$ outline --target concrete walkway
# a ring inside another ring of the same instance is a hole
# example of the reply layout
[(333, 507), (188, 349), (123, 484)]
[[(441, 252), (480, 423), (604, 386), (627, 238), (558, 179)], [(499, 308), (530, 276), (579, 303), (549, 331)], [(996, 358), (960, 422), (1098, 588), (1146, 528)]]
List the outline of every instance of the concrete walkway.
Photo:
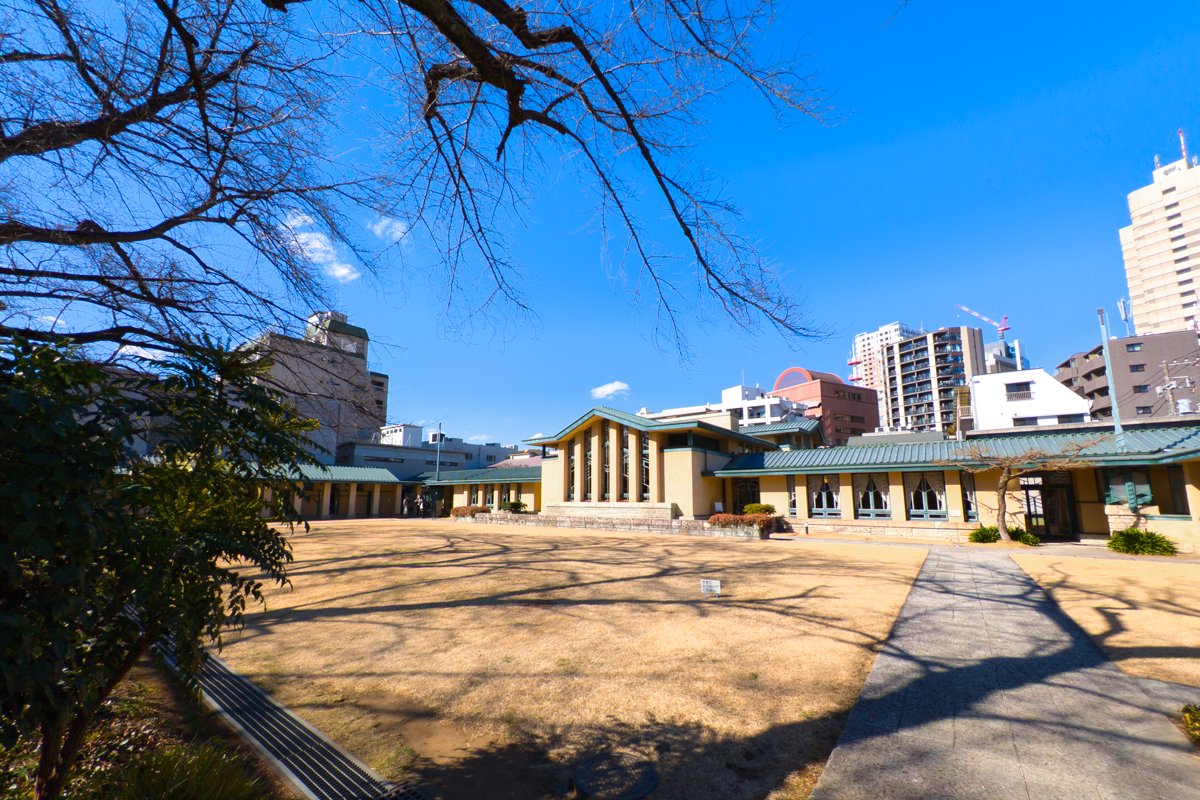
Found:
[(1188, 702), (1200, 702), (1200, 689), (1126, 677), (1004, 552), (975, 548), (936, 547), (930, 553), (834, 750), (811, 800), (849, 800), (853, 798), (969, 799), (1090, 800), (1200, 800), (1200, 761), (1190, 743), (1166, 716)]

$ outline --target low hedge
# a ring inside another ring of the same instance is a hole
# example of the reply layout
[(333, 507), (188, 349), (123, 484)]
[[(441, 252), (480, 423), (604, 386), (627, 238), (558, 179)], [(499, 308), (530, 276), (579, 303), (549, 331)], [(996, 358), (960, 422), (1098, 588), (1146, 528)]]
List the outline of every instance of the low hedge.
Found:
[(777, 519), (769, 514), (714, 514), (708, 518), (708, 523), (714, 527), (757, 527), (760, 532), (773, 530)]
[(1017, 536), (1017, 541), (1028, 546), (1036, 547), (1041, 545), (1040, 539), (1036, 535), (1029, 533), (1025, 533), (1018, 537)]
[(774, 504), (752, 503), (745, 506), (742, 513), (744, 515), (773, 515), (777, 512)]
[(499, 508), (503, 511), (507, 511), (513, 513), (523, 513), (527, 507), (526, 503), (522, 501), (505, 501), (500, 503)]
[(462, 506), (451, 509), (451, 517), (472, 517), (478, 514), (486, 514), (491, 512), (489, 506)]
[(1157, 533), (1150, 531), (1131, 527), (1111, 534), (1108, 544), (1109, 549), (1119, 553), (1146, 555), (1176, 555), (1176, 549), (1173, 543), (1165, 537)]
[(1200, 706), (1189, 704), (1182, 708), (1180, 716), (1180, 721), (1186, 733), (1195, 745), (1200, 746)]

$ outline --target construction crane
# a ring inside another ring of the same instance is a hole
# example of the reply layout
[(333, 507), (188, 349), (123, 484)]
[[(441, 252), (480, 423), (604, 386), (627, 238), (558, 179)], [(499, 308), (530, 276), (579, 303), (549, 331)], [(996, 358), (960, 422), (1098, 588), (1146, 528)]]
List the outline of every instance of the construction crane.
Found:
[(1007, 325), (1007, 315), (1003, 316), (1002, 322), (997, 322), (977, 312), (962, 305), (957, 305), (957, 307), (978, 318), (996, 327), (999, 341), (1004, 341), (1004, 332), (1010, 330), (1010, 326)]

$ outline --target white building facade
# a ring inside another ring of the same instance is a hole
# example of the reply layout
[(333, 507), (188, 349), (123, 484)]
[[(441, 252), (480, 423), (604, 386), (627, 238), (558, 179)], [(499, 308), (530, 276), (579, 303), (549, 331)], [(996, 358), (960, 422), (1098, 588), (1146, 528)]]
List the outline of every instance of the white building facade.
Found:
[(1091, 422), (1090, 402), (1073, 391), (1041, 368), (992, 374), (981, 374), (971, 377), (969, 383), (971, 417), (969, 429), (977, 431)]
[(653, 420), (691, 419), (706, 414), (732, 412), (741, 427), (772, 424), (801, 419), (805, 416), (806, 405), (783, 398), (770, 396), (762, 388), (739, 385), (723, 390), (720, 403), (668, 409), (651, 413), (646, 407), (639, 410), (638, 416)]
[(875, 390), (879, 399), (880, 421), (887, 419), (885, 396), (886, 371), (884, 361), (884, 350), (889, 345), (918, 335), (920, 330), (898, 321), (880, 327), (874, 331), (860, 333), (854, 337), (851, 356), (847, 364), (852, 368), (848, 380), (856, 385)]
[(1137, 335), (1196, 329), (1197, 284), (1193, 282), (1200, 274), (1200, 171), (1183, 151), (1184, 158), (1153, 170), (1153, 183), (1127, 195), (1132, 224), (1119, 232), (1130, 296), (1132, 316)]

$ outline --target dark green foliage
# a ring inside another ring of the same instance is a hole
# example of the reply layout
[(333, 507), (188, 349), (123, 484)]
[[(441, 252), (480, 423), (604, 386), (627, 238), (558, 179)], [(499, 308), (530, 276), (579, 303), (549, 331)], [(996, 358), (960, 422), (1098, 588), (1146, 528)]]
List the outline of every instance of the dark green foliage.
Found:
[(773, 515), (777, 512), (774, 504), (752, 503), (745, 506), (742, 513), (745, 515), (761, 515), (759, 514)]
[[(0, 519), (4, 527), (0, 552), (0, 744), (11, 747), (22, 734), (42, 738), (37, 797), (53, 798), (61, 794), (99, 706), (153, 641), (168, 633), (175, 635), (184, 682), (189, 685), (203, 658), (203, 643), (219, 641), (223, 627), (240, 624), (247, 600), (260, 601), (262, 580), (284, 583), (291, 550), (280, 528), (266, 522), (260, 488), (273, 488), (265, 515), (291, 524), (299, 520), (287, 498), (291, 484), (277, 476), (299, 463), (313, 463), (304, 433), (312, 424), (297, 418), (275, 393), (255, 381), (270, 365), (247, 351), (230, 351), (208, 342), (197, 345), (187, 358), (159, 365), (155, 374), (104, 371), (71, 352), (17, 340), (0, 351)], [(151, 446), (151, 457), (140, 456), (134, 446), (140, 438)], [(123, 612), (134, 608), (137, 620)]]
[(521, 501), (505, 501), (500, 503), (500, 510), (515, 513), (521, 513), (526, 509), (527, 504)]
[(105, 795), (113, 800), (261, 800), (267, 792), (257, 779), (248, 775), (242, 759), (210, 744), (197, 747), (167, 747), (144, 754), (117, 775)]
[(973, 543), (994, 543), (1000, 539), (998, 528), (995, 526), (980, 526), (969, 534), (969, 541)]
[(1168, 556), (1176, 554), (1176, 549), (1173, 543), (1165, 537), (1157, 533), (1132, 527), (1111, 534), (1108, 544), (1109, 549), (1120, 553), (1146, 555), (1161, 555)]
[(1025, 529), (1019, 526), (1013, 526), (1007, 528), (1010, 538), (1014, 541), (1020, 541), (1021, 537), (1028, 535)]
[(1035, 535), (1029, 533), (1025, 533), (1017, 537), (1017, 541), (1025, 545), (1035, 547), (1041, 544), (1040, 539)]

